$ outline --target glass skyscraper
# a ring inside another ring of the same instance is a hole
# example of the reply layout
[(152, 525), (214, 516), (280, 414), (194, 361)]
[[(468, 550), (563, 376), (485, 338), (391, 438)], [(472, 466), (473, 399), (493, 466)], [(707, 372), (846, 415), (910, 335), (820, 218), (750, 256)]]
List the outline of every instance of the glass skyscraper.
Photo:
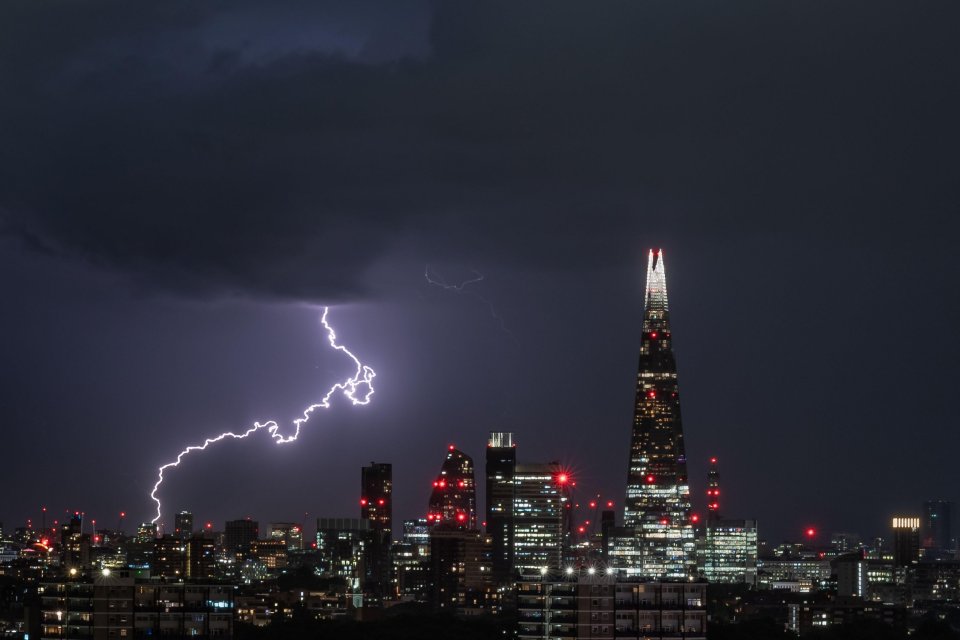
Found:
[(649, 252), (643, 321), (624, 519), (625, 527), (632, 529), (636, 538), (635, 555), (625, 570), (628, 574), (649, 578), (686, 578), (695, 574), (695, 544), (681, 416), (676, 364), (672, 344), (664, 263), (662, 249)]

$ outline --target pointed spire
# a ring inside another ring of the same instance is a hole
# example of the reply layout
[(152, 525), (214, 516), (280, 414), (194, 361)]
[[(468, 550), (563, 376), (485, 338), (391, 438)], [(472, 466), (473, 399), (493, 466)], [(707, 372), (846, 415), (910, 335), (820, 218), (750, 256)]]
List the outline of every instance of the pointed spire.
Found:
[(668, 311), (668, 305), (664, 262), (662, 249), (652, 250), (649, 251), (645, 299), (645, 311)]

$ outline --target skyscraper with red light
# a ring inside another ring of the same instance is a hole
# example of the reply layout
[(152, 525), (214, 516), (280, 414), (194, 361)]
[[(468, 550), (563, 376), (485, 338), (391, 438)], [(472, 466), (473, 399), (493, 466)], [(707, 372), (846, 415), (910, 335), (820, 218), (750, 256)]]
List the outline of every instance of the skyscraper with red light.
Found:
[(707, 517), (704, 526), (699, 529), (698, 565), (702, 569), (704, 577), (711, 583), (743, 583), (755, 585), (757, 580), (757, 560), (758, 556), (757, 535), (757, 522), (753, 520), (723, 518), (720, 513), (720, 478), (717, 457), (711, 457), (709, 463), (707, 498)]
[(649, 254), (640, 350), (624, 518), (625, 526), (634, 529), (639, 553), (626, 569), (627, 573), (650, 578), (687, 578), (695, 573), (695, 545), (681, 416), (677, 369), (673, 350), (664, 263), (662, 250), (651, 250)]
[(440, 472), (433, 483), (427, 516), (428, 525), (448, 529), (477, 529), (474, 467), (472, 458), (461, 451), (450, 445)]
[(378, 463), (373, 462), (368, 466), (362, 467), (361, 478), (361, 494), (360, 503), (362, 519), (369, 520), (371, 529), (383, 533), (389, 541), (392, 534), (392, 465), (388, 463)]
[(718, 461), (715, 456), (710, 459), (710, 468), (708, 474), (707, 503), (707, 523), (714, 523), (720, 519), (719, 508), (720, 485), (719, 478)]
[(361, 476), (361, 496), (360, 500), (361, 518), (369, 522), (369, 528), (371, 532), (371, 548), (369, 554), (370, 561), (365, 568), (363, 588), (370, 600), (377, 601), (389, 595), (390, 573), (391, 566), (389, 552), (392, 541), (392, 465), (388, 463), (372, 463), (368, 466), (362, 467)]

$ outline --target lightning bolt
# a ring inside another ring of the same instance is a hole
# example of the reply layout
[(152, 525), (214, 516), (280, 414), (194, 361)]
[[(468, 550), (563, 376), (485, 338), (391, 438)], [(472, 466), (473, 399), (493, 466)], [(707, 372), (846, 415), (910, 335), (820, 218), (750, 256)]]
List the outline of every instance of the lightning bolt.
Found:
[(451, 292), (458, 294), (468, 294), (475, 297), (487, 306), (491, 316), (498, 324), (501, 330), (515, 340), (517, 339), (512, 332), (507, 328), (502, 318), (497, 312), (493, 304), (487, 299), (472, 289), (466, 289), (469, 285), (481, 282), (485, 279), (483, 274), (475, 270), (471, 270), (475, 277), (466, 280), (457, 285), (448, 283), (440, 276), (436, 274), (431, 274), (429, 265), (426, 265), (424, 275), (426, 281), (430, 284)]
[(355, 371), (352, 376), (333, 385), (318, 403), (312, 404), (303, 411), (302, 416), (293, 421), (295, 429), (292, 435), (285, 436), (279, 432), (279, 425), (276, 421), (257, 422), (241, 433), (225, 432), (217, 436), (205, 439), (203, 444), (188, 446), (179, 453), (175, 460), (159, 467), (157, 480), (149, 496), (156, 504), (156, 515), (150, 523), (155, 523), (160, 519), (162, 511), (161, 501), (156, 495), (164, 480), (164, 472), (169, 468), (179, 466), (184, 458), (195, 451), (202, 451), (211, 445), (227, 439), (243, 439), (261, 430), (265, 429), (276, 444), (285, 444), (296, 441), (300, 433), (301, 426), (309, 420), (313, 412), (320, 408), (329, 409), (332, 396), (339, 391), (354, 405), (367, 405), (374, 393), (373, 380), (376, 375), (375, 371), (361, 362), (356, 356), (345, 347), (337, 343), (336, 333), (327, 320), (329, 308), (324, 306), (321, 321), (331, 347), (349, 357), (355, 365)]

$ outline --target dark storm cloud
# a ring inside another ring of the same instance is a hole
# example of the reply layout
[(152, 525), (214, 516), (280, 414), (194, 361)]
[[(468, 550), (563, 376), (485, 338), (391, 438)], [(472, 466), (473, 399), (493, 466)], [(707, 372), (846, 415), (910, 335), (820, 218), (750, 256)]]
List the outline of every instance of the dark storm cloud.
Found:
[(0, 205), (6, 230), (47, 251), (82, 257), (166, 288), (301, 298), (356, 298), (370, 285), (364, 272), (385, 254), (402, 246), (428, 258), (482, 259), (536, 265), (590, 265), (622, 260), (639, 232), (706, 234), (720, 240), (748, 230), (801, 232), (813, 240), (825, 233), (900, 240), (908, 227), (944, 226), (957, 201), (959, 79), (955, 5), (890, 3), (443, 3), (438, 5), (269, 3), (270, 12), (250, 3), (9, 3), (0, 8)]

